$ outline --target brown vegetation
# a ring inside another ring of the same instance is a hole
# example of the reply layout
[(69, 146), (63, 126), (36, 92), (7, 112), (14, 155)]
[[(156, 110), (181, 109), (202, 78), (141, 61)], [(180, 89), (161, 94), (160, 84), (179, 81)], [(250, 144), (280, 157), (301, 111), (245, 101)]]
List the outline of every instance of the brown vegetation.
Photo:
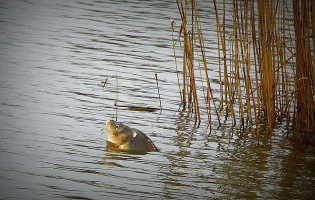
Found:
[[(207, 113), (210, 126), (212, 121), (211, 116), (214, 111), (220, 123), (222, 114), (233, 119), (234, 125), (238, 120), (243, 128), (245, 124), (255, 125), (256, 129), (261, 121), (265, 121), (271, 133), (277, 122), (286, 121), (302, 133), (304, 140), (310, 143), (315, 143), (315, 65), (314, 54), (315, 46), (314, 42), (315, 22), (315, 4), (310, 0), (293, 0), (289, 2), (285, 0), (278, 1), (268, 0), (264, 1), (242, 0), (233, 0), (232, 7), (233, 16), (228, 28), (226, 17), (226, 4), (224, 0), (219, 10), (216, 0), (213, 0), (213, 7), (216, 19), (216, 25), (219, 63), (218, 61), (220, 92), (220, 99), (216, 101), (213, 95), (208, 70), (208, 65), (198, 9), (196, 0), (177, 0), (178, 9), (181, 19), (181, 28), (179, 32), (179, 39), (173, 42), (175, 59), (182, 105), (184, 109), (188, 108), (194, 114), (196, 122), (201, 120), (197, 85), (200, 80), (204, 96), (205, 108)], [(183, 53), (182, 74), (178, 73), (176, 54), (177, 42), (184, 38), (181, 46)], [(199, 68), (200, 74), (197, 78), (195, 74)], [(196, 68), (197, 64), (203, 67)], [(203, 19), (206, 24), (207, 19)]]

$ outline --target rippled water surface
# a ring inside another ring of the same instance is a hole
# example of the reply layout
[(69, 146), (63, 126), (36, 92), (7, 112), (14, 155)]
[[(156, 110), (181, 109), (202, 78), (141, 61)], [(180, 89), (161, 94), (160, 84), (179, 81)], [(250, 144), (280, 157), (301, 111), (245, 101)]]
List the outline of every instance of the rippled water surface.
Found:
[[(251, 198), (274, 199), (310, 199), (315, 196), (315, 156), (313, 150), (302, 145), (296, 138), (286, 139), (288, 129), (280, 124), (271, 140), (267, 137), (259, 142), (250, 136), (239, 138), (237, 128), (232, 128), (229, 122), (219, 127), (214, 123), (211, 135), (205, 119), (199, 128), (195, 128), (192, 118), (185, 112), (180, 112), (179, 98), (172, 46), (170, 19), (177, 21), (175, 28), (179, 30), (179, 17), (176, 2), (171, 0), (151, 1), (85, 1), (13, 0), (7, 1), (0, 1), (0, 61), (0, 160), (0, 199), (140, 199), (149, 198), (158, 199), (213, 198), (226, 199)], [(118, 104), (160, 108), (156, 85), (155, 72), (158, 76), (163, 111), (150, 112), (131, 110), (122, 107), (118, 109), (118, 120), (143, 131), (153, 140), (161, 151), (138, 155), (107, 151), (105, 142), (108, 134), (102, 134), (107, 119), (111, 119), (115, 116), (116, 84), (116, 73), (118, 78)], [(216, 58), (216, 37), (212, 1), (200, 5), (202, 15), (206, 17), (204, 28), (210, 30), (205, 37), (207, 39), (209, 66), (212, 71), (217, 71)], [(105, 88), (100, 83), (108, 78)], [(217, 80), (217, 73), (212, 73), (213, 80)]]

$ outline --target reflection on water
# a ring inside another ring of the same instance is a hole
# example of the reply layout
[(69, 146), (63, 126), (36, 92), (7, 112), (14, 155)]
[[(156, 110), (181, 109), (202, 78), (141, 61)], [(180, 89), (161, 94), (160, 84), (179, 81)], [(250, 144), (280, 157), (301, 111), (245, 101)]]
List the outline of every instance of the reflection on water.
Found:
[[(182, 199), (190, 197), (197, 199), (209, 197), (224, 199), (234, 198), (299, 199), (309, 199), (315, 196), (313, 187), (315, 183), (315, 159), (314, 150), (302, 146), (299, 140), (295, 138), (286, 139), (286, 135), (291, 130), (279, 124), (271, 140), (268, 135), (259, 141), (250, 132), (240, 139), (237, 128), (232, 128), (229, 122), (213, 129), (210, 136), (206, 121), (196, 128), (189, 114), (179, 111), (179, 97), (173, 55), (171, 36), (170, 19), (179, 20), (176, 2), (170, 0), (154, 1), (83, 1), (13, 0), (0, 2), (0, 27), (1, 31), (0, 72), (0, 159), (0, 199), (136, 199), (149, 198), (160, 199), (167, 198)], [(115, 117), (116, 83), (116, 71), (119, 85), (119, 104), (159, 108), (159, 101), (154, 74), (158, 72), (160, 93), (164, 110), (152, 112), (121, 107), (118, 110), (118, 120), (130, 125), (146, 133), (162, 152), (150, 152), (144, 155), (107, 151), (105, 143), (107, 135), (101, 133), (107, 119)], [(216, 36), (213, 12), (209, 2), (201, 2), (201, 14), (209, 19), (203, 26), (210, 34), (205, 36), (211, 70), (216, 72)], [(216, 73), (211, 74), (214, 89), (218, 86), (218, 78)], [(101, 84), (107, 77), (108, 81), (104, 90)]]

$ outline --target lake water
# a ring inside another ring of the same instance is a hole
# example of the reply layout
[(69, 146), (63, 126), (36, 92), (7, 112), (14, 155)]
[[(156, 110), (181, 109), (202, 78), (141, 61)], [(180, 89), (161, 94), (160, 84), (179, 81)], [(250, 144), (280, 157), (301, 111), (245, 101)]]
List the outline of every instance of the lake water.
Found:
[[(231, 126), (231, 122), (227, 122), (220, 127), (214, 122), (210, 136), (206, 114), (202, 114), (203, 121), (198, 128), (194, 127), (194, 120), (189, 114), (181, 111), (173, 53), (170, 19), (176, 20), (175, 29), (179, 30), (179, 17), (176, 2), (171, 0), (151, 1), (115, 1), (14, 0), (8, 1), (2, 0), (0, 4), (0, 27), (1, 33), (0, 70), (0, 199), (186, 199), (201, 199), (205, 198), (224, 199), (310, 199), (315, 196), (315, 154), (314, 150), (301, 144), (299, 138), (294, 137), (286, 138), (287, 134), (292, 133), (286, 126), (278, 124), (271, 139), (267, 135), (258, 142), (250, 133), (240, 139), (238, 129)], [(163, 110), (152, 112), (130, 110), (123, 107), (118, 109), (118, 120), (132, 127), (140, 129), (152, 139), (160, 151), (139, 155), (106, 151), (107, 134), (104, 129), (106, 120), (115, 118), (116, 113), (115, 106), (117, 85), (118, 81), (118, 104), (159, 108), (159, 99), (156, 86), (155, 73), (157, 73)], [(207, 39), (209, 67), (212, 71), (217, 71), (216, 29), (211, 0), (200, 5), (202, 15), (208, 17), (204, 29), (210, 29)], [(218, 80), (217, 73), (210, 73), (213, 79)], [(102, 84), (108, 77), (107, 83), (103, 89)], [(214, 82), (212, 87), (219, 87)]]

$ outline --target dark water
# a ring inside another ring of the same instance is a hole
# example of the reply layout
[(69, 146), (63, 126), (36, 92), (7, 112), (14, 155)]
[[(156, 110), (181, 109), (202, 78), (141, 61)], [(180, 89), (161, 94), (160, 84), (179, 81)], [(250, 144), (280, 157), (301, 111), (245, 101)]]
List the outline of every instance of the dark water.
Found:
[[(292, 133), (284, 126), (278, 125), (271, 140), (268, 136), (258, 141), (250, 135), (239, 139), (238, 129), (232, 128), (229, 122), (219, 127), (214, 123), (211, 136), (205, 119), (199, 128), (194, 128), (192, 119), (186, 112), (179, 112), (179, 98), (172, 46), (170, 19), (179, 20), (176, 2), (171, 0), (153, 1), (64, 1), (34, 0), (26, 1), (0, 1), (0, 27), (1, 33), (0, 70), (0, 199), (182, 199), (189, 198), (200, 199), (207, 198), (230, 199), (248, 198), (275, 199), (310, 199), (315, 196), (315, 154), (313, 150), (302, 145), (297, 138), (286, 139), (287, 133)], [(129, 105), (159, 107), (159, 102), (154, 73), (158, 73), (159, 84), (163, 107), (167, 110), (153, 112), (135, 111), (122, 108), (118, 109), (118, 119), (126, 124), (144, 131), (162, 151), (140, 155), (105, 151), (106, 134), (102, 134), (106, 120), (115, 117), (116, 81), (116, 72), (118, 76), (119, 96), (119, 105)], [(206, 37), (211, 71), (217, 71), (216, 37), (212, 2), (203, 2), (200, 13), (208, 18), (204, 29), (212, 29)], [(107, 77), (108, 81), (104, 89), (101, 84)], [(211, 78), (218, 80), (217, 73), (212, 73)], [(219, 88), (214, 82), (212, 88)]]

